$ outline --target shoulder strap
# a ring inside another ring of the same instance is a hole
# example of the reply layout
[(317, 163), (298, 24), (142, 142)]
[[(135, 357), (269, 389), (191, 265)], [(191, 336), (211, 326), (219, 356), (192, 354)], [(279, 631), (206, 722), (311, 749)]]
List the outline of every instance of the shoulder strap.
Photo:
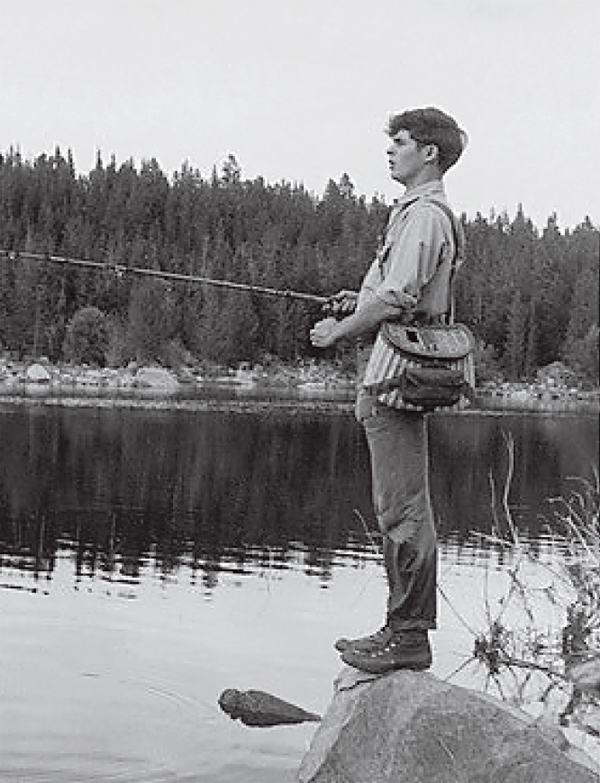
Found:
[(447, 315), (449, 324), (454, 322), (455, 309), (454, 288), (454, 280), (459, 260), (464, 255), (464, 235), (458, 224), (458, 220), (448, 205), (443, 202), (433, 198), (427, 198), (428, 202), (433, 204), (441, 210), (448, 217), (451, 227), (454, 244), (454, 253), (452, 258), (448, 289), (448, 308)]
[(455, 248), (455, 252), (452, 261), (452, 270), (454, 272), (458, 264), (458, 260), (464, 255), (464, 236), (461, 228), (459, 228), (458, 220), (453, 212), (447, 204), (436, 199), (431, 198), (427, 198), (428, 202), (433, 204), (446, 214), (449, 220), (451, 227)]

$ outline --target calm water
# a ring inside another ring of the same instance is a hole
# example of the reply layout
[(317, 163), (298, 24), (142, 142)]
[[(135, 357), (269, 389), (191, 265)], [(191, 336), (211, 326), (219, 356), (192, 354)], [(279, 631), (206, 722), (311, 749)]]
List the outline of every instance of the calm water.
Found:
[[(331, 643), (340, 634), (363, 634), (380, 624), (386, 591), (370, 512), (368, 457), (360, 429), (348, 413), (250, 406), (229, 410), (216, 406), (206, 410), (96, 407), (0, 403), (0, 781), (205, 781), (209, 783), (263, 783), (292, 781), (315, 725), (252, 730), (230, 720), (216, 705), (224, 688), (260, 688), (320, 713), (327, 708), (340, 663)], [(523, 535), (545, 551), (551, 549), (544, 527), (552, 512), (547, 498), (570, 492), (574, 478), (591, 478), (598, 461), (598, 421), (596, 415), (473, 414), (434, 417), (430, 422), (433, 493), (441, 542), (441, 574), (440, 629), (434, 636), (436, 674), (447, 677), (470, 657), (473, 632), (485, 624), (483, 592), (502, 575), (502, 553), (472, 531), (491, 532), (491, 480), (501, 494), (508, 463), (506, 437), (514, 440), (516, 469), (508, 499)], [(464, 676), (471, 685), (479, 675), (469, 668)]]

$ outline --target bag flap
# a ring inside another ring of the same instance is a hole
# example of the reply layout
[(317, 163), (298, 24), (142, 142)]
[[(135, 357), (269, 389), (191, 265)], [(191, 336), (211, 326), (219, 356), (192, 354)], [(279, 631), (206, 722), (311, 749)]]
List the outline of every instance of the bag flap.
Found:
[(416, 326), (406, 325), (394, 322), (384, 322), (381, 327), (381, 333), (384, 339), (394, 348), (411, 355), (425, 358), (446, 360), (463, 358), (473, 351), (475, 344), (474, 336), (465, 324)]

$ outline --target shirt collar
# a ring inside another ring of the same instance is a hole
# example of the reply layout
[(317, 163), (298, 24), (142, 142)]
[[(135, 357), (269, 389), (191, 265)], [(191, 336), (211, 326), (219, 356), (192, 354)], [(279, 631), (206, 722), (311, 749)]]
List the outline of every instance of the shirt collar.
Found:
[(406, 205), (424, 196), (440, 196), (445, 199), (445, 192), (443, 182), (440, 180), (436, 180), (422, 184), (416, 187), (396, 200), (393, 205), (401, 207)]

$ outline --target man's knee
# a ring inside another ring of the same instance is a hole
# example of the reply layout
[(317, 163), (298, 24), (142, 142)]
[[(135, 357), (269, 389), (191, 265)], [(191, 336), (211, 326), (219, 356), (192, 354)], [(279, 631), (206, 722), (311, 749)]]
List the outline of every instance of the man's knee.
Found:
[(398, 545), (407, 544), (420, 552), (427, 554), (435, 551), (437, 546), (437, 540), (433, 516), (428, 496), (425, 496), (415, 500), (401, 509), (392, 506), (379, 511), (377, 515), (380, 532)]

